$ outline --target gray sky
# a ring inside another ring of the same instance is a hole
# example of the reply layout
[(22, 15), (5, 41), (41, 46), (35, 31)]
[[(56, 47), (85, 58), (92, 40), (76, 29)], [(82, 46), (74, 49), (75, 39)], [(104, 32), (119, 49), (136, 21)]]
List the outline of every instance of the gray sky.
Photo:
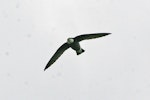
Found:
[[(0, 0), (0, 62), (0, 99), (3, 100), (149, 100), (150, 98), (150, 61), (147, 59), (150, 59), (150, 28), (149, 30), (150, 22), (150, 0), (56, 0)], [(64, 43), (68, 37), (73, 37), (81, 34), (90, 33), (94, 33), (97, 32), (111, 32), (112, 34), (108, 36), (94, 40), (84, 41), (80, 44), (85, 51), (82, 55), (76, 57), (76, 53), (70, 49), (65, 52), (49, 69), (44, 72), (43, 69), (51, 57), (62, 43)]]

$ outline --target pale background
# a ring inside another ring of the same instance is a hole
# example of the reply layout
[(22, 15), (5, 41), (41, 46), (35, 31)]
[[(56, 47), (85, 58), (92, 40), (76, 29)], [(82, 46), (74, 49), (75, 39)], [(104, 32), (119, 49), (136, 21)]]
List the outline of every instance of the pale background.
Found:
[[(150, 100), (150, 25), (150, 0), (0, 0), (0, 75), (0, 100)], [(57, 62), (52, 65), (53, 66), (44, 72), (43, 70), (45, 66), (58, 47), (64, 43), (68, 37), (73, 37), (81, 34), (90, 33), (94, 33), (96, 32), (111, 32), (112, 34), (108, 36), (94, 40), (84, 41), (81, 44), (85, 51), (82, 55), (76, 57), (76, 53), (70, 49), (65, 52)]]

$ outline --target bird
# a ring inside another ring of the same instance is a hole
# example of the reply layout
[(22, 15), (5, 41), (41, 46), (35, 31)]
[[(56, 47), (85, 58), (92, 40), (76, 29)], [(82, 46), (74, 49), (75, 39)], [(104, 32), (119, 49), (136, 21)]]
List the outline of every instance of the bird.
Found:
[(112, 33), (92, 33), (90, 34), (85, 34), (79, 35), (73, 38), (74, 37), (70, 37), (66, 40), (68, 41), (66, 42), (57, 49), (57, 50), (51, 58), (44, 69), (44, 71), (52, 65), (64, 52), (66, 50), (69, 48), (73, 48), (71, 49), (75, 50), (76, 54), (79, 55), (83, 53), (84, 52), (86, 51), (82, 48), (81, 47), (79, 42), (83, 41), (84, 40), (94, 39), (97, 38), (105, 36), (110, 34)]

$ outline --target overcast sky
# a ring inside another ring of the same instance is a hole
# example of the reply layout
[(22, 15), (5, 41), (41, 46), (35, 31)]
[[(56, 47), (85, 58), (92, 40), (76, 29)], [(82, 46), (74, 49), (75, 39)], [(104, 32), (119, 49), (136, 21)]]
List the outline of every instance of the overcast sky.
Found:
[[(0, 99), (3, 100), (150, 100), (150, 27), (150, 0), (0, 0), (0, 75)], [(93, 40), (83, 41), (81, 45), (85, 52), (77, 57), (75, 51), (69, 49), (48, 69), (44, 72), (45, 66), (57, 49), (66, 41), (68, 37), (73, 37), (81, 34), (92, 33), (97, 32), (111, 32), (111, 35)]]

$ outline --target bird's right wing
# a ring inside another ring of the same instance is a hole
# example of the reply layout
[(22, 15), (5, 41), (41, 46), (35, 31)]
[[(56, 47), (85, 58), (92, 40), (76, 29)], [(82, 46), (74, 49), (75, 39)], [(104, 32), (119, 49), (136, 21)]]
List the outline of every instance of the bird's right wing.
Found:
[(105, 36), (111, 34), (109, 33), (95, 33), (93, 34), (86, 34), (80, 35), (76, 37), (75, 36), (75, 40), (79, 42), (83, 40), (85, 40), (97, 38)]
[(44, 70), (45, 70), (51, 66), (63, 53), (64, 51), (70, 47), (67, 43), (65, 43), (60, 47), (59, 48), (55, 53), (47, 64)]

